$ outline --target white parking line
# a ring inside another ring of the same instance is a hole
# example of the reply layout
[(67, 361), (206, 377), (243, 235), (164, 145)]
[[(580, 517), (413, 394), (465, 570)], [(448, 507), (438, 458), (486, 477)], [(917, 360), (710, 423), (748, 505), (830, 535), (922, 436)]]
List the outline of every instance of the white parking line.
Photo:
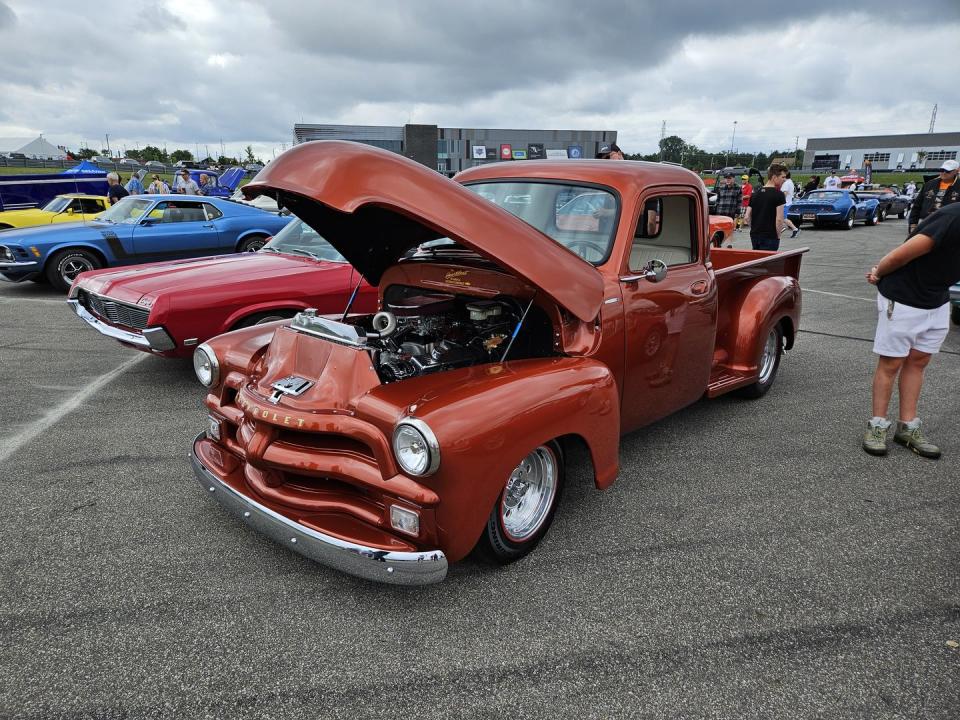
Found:
[(876, 303), (876, 298), (872, 299), (829, 292), (825, 291), (815, 290), (806, 287), (802, 287), (802, 292), (807, 293), (807, 292), (842, 298), (867, 302)]
[(147, 354), (138, 352), (136, 356), (131, 358), (113, 370), (97, 378), (71, 397), (51, 410), (41, 418), (28, 425), (21, 431), (12, 436), (0, 438), (0, 463), (5, 461), (18, 450), (82, 405), (85, 401), (117, 377), (148, 357)]

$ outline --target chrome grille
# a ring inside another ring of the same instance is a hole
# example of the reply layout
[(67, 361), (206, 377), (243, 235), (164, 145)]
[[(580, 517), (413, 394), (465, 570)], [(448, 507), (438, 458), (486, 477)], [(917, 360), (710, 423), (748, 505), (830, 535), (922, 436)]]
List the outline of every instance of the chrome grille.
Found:
[(81, 305), (97, 316), (111, 323), (141, 330), (147, 328), (149, 309), (117, 301), (82, 290), (78, 293), (78, 299)]

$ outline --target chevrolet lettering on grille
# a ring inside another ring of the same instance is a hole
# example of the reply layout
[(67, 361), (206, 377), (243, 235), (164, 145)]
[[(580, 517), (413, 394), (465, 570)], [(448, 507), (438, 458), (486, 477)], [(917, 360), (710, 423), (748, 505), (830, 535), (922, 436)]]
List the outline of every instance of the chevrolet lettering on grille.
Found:
[(283, 395), (298, 396), (302, 394), (313, 385), (313, 382), (297, 376), (288, 376), (275, 382), (271, 386), (274, 391), (268, 400), (272, 403), (277, 404)]

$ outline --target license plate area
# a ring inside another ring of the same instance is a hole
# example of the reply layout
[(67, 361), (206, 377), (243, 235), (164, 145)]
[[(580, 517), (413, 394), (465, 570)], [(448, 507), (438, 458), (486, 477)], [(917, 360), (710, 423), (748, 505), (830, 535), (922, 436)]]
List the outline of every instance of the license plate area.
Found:
[(814, 213), (803, 213), (802, 215), (802, 219), (805, 220), (815, 220), (816, 218), (816, 214)]

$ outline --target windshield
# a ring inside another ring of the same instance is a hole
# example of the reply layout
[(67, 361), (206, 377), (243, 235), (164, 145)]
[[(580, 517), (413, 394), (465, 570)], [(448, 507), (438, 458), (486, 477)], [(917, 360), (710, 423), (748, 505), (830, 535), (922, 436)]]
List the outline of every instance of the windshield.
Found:
[(821, 201), (834, 201), (844, 197), (844, 193), (833, 191), (820, 191), (809, 193), (806, 197), (806, 199)]
[(135, 199), (131, 197), (125, 197), (107, 210), (97, 216), (97, 220), (121, 224), (136, 224), (153, 203), (152, 200)]
[(620, 209), (618, 200), (613, 193), (600, 188), (551, 182), (490, 182), (469, 184), (467, 188), (506, 210), (568, 249), (595, 265), (603, 262), (609, 255)]
[(284, 253), (309, 256), (319, 260), (346, 263), (346, 259), (312, 228), (297, 218), (287, 225), (262, 248), (260, 252), (280, 252)]
[(69, 205), (71, 198), (61, 196), (57, 196), (47, 203), (42, 209), (42, 210), (55, 213), (60, 213)]

